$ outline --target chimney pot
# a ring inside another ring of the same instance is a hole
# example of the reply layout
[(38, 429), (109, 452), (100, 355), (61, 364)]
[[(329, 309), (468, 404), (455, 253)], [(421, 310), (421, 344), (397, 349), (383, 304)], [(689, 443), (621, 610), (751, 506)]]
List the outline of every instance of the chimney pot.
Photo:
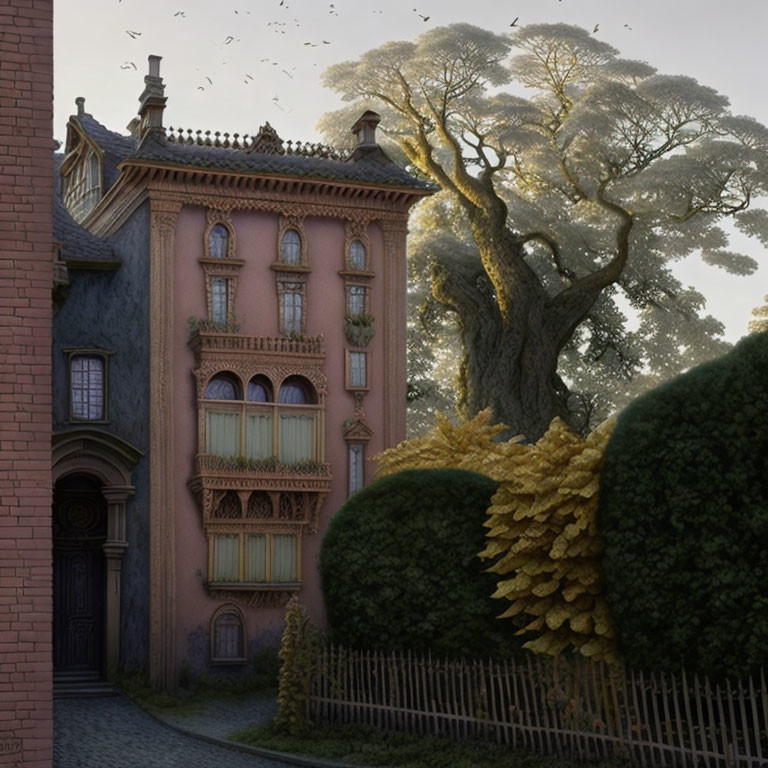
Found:
[(85, 97), (78, 97), (74, 100), (77, 106), (77, 116), (82, 117), (85, 113), (84, 107), (85, 101)]
[(162, 57), (155, 55), (148, 55), (149, 69), (149, 75), (153, 77), (160, 77), (160, 62)]

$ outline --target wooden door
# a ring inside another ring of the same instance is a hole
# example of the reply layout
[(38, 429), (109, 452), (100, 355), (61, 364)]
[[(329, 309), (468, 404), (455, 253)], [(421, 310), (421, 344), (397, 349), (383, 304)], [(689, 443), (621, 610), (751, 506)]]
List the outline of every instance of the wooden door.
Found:
[(101, 675), (104, 670), (105, 614), (105, 561), (102, 547), (106, 537), (106, 504), (96, 484), (87, 478), (69, 478), (56, 487), (54, 494), (53, 525), (53, 582), (54, 604), (53, 629), (53, 655), (54, 671), (60, 673), (77, 673), (95, 676)]

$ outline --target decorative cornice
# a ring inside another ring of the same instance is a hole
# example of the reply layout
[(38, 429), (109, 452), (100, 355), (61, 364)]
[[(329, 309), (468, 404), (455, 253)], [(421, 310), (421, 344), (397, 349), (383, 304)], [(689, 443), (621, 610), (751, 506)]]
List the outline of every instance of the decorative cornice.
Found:
[(221, 588), (214, 585), (208, 585), (208, 591), (210, 596), (215, 599), (239, 601), (252, 608), (277, 608), (286, 604), (291, 597), (299, 592), (299, 587), (283, 586), (249, 585)]

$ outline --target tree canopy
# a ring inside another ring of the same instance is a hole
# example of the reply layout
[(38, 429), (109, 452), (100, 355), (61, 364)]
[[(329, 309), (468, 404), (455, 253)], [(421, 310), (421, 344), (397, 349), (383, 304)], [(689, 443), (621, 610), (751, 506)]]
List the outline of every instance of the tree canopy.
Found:
[[(730, 218), (742, 232), (768, 243), (768, 212), (750, 206), (768, 190), (768, 129), (751, 118), (730, 115), (727, 98), (689, 77), (660, 75), (647, 63), (621, 59), (617, 50), (578, 27), (562, 24), (525, 26), (512, 35), (499, 35), (464, 23), (433, 29), (411, 42), (390, 42), (325, 72), (325, 82), (358, 110), (363, 103), (383, 113), (381, 128), (414, 170), (441, 185), (453, 216), (424, 216), (428, 229), (419, 247), (429, 259), (432, 301), (455, 316), (462, 347), (459, 405), (466, 417), (492, 405), (496, 418), (533, 440), (541, 436), (554, 415), (574, 422), (578, 411), (594, 407), (591, 392), (619, 379), (626, 390), (637, 373), (655, 379), (723, 351), (722, 324), (703, 313), (704, 297), (675, 278), (670, 263), (698, 251), (706, 263), (739, 274), (749, 275), (758, 266), (752, 258), (731, 250), (723, 221)], [(630, 329), (625, 308), (639, 312), (639, 328)], [(320, 125), (329, 126), (338, 116), (331, 112)], [(440, 210), (441, 201), (426, 203)]]

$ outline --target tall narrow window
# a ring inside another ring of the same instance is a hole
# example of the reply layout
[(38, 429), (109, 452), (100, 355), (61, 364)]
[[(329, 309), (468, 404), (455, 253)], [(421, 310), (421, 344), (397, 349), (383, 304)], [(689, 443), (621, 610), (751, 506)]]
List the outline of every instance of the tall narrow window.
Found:
[(219, 582), (237, 582), (239, 579), (239, 535), (234, 534), (230, 535), (214, 535), (214, 581)]
[(273, 534), (272, 537), (273, 546), (272, 551), (273, 556), (272, 565), (272, 582), (296, 582), (298, 578), (297, 571), (297, 547), (298, 539), (296, 535), (290, 534)]
[(367, 290), (365, 286), (357, 285), (347, 285), (346, 291), (347, 293), (347, 315), (354, 316), (364, 314), (366, 310), (366, 294)]
[(350, 496), (362, 488), (364, 483), (364, 446), (360, 443), (352, 443), (348, 445), (349, 461), (349, 494)]
[(281, 242), (281, 262), (288, 265), (299, 265), (301, 262), (301, 239), (299, 233), (293, 229), (289, 229), (284, 232)]
[(364, 271), (366, 268), (366, 252), (364, 244), (359, 240), (353, 240), (349, 246), (349, 265), (352, 270)]
[(81, 420), (105, 420), (105, 358), (100, 355), (73, 355), (70, 359), (70, 372), (71, 418)]
[(226, 258), (228, 255), (229, 233), (226, 227), (221, 224), (216, 224), (211, 230), (209, 237), (209, 253), (212, 258)]
[(348, 384), (350, 388), (367, 388), (367, 356), (365, 352), (360, 352), (350, 351), (348, 354)]
[(229, 303), (228, 299), (229, 289), (229, 279), (220, 277), (211, 277), (211, 320), (216, 323), (226, 324), (228, 320), (228, 309)]
[(298, 334), (302, 333), (303, 294), (298, 284), (288, 284), (282, 296), (282, 332), (288, 334)]

